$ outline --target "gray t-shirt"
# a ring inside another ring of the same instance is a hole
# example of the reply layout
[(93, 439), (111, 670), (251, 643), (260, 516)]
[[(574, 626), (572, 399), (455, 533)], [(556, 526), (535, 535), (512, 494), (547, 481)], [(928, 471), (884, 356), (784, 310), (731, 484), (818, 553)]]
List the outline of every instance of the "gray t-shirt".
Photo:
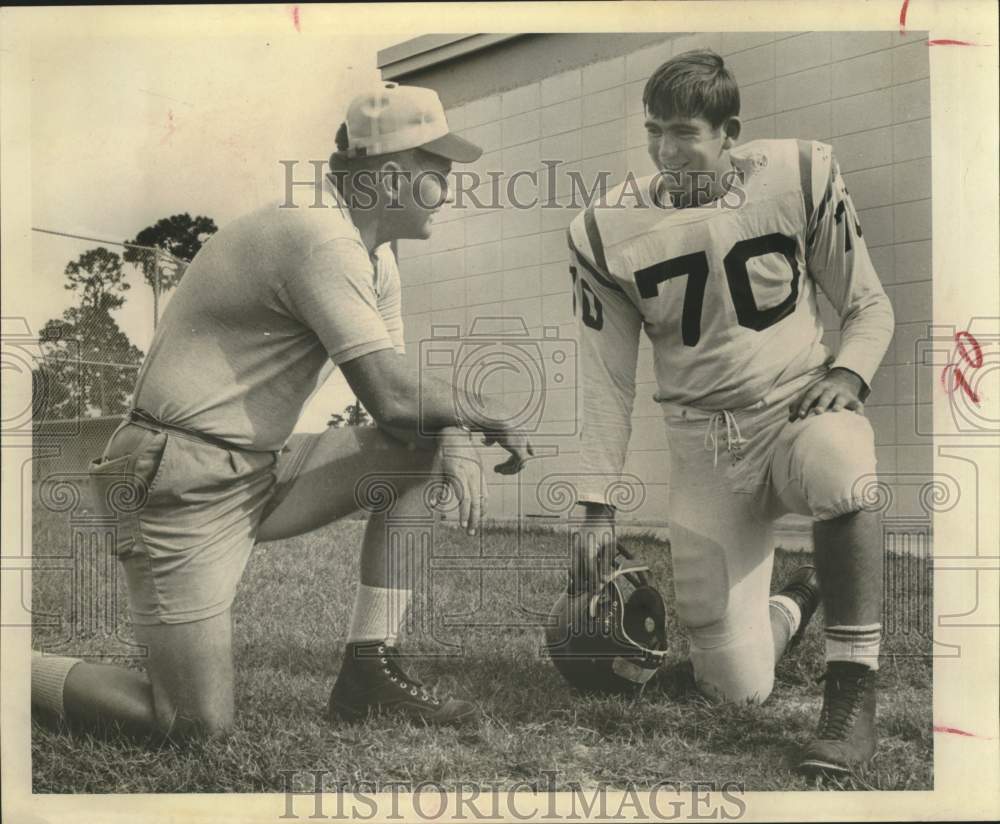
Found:
[(206, 243), (188, 269), (164, 313), (138, 377), (134, 404), (161, 420), (218, 437), (250, 450), (279, 450), (291, 434), (306, 403), (339, 364), (387, 347), (403, 352), (399, 273), (391, 247), (383, 244), (370, 256), (345, 207), (281, 209), (272, 203), (225, 226)]

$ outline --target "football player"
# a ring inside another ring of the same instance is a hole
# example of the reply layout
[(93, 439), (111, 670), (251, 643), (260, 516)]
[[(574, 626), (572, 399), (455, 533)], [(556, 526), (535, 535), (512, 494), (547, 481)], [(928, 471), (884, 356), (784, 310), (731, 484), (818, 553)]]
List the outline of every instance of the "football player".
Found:
[[(815, 141), (760, 140), (738, 147), (740, 91), (720, 56), (710, 51), (692, 51), (673, 58), (654, 71), (643, 91), (649, 154), (659, 173), (625, 184), (576, 216), (569, 230), (584, 391), (581, 503), (587, 524), (578, 535), (578, 569), (593, 564), (614, 520), (613, 491), (625, 463), (634, 396), (640, 331), (652, 341), (656, 394), (666, 420), (671, 478), (668, 511), (678, 616), (688, 632), (696, 684), (714, 699), (764, 701), (772, 690), (775, 661), (803, 629), (816, 602), (816, 585), (805, 567), (782, 594), (770, 599), (774, 519), (789, 512), (814, 518), (814, 554), (825, 617), (825, 689), (818, 729), (800, 761), (803, 769), (849, 770), (871, 758), (875, 748), (875, 683), (880, 639), (882, 551), (877, 514), (865, 510), (861, 488), (875, 473), (874, 436), (862, 406), (893, 332), (893, 314), (867, 251), (858, 218), (830, 146)], [(821, 290), (842, 318), (840, 350), (832, 354), (823, 343), (817, 296)]]
[[(119, 521), (118, 557), (124, 567), (136, 642), (148, 648), (145, 673), (66, 658), (35, 655), (32, 666), (32, 704), (84, 728), (115, 726), (178, 740), (228, 732), (234, 720), (234, 681), (231, 604), (253, 545), (311, 531), (363, 507), (366, 488), (373, 508), (361, 545), (360, 577), (342, 663), (329, 703), (329, 715), (348, 721), (390, 711), (433, 725), (469, 721), (478, 714), (474, 703), (429, 690), (404, 670), (395, 639), (410, 599), (405, 564), (388, 558), (387, 517), (426, 515), (427, 485), (444, 475), (460, 501), (461, 524), (474, 535), (484, 509), (486, 489), (469, 443), (475, 429), (511, 453), (497, 471), (517, 473), (533, 449), (524, 435), (504, 422), (511, 418), (493, 402), (479, 420), (463, 419), (458, 388), (414, 374), (404, 360), (399, 273), (390, 243), (399, 238), (429, 238), (435, 213), (450, 200), (447, 181), (452, 162), (472, 162), (482, 150), (449, 131), (441, 101), (432, 90), (387, 83), (354, 98), (338, 133), (325, 193), (328, 208), (283, 208), (273, 203), (224, 226), (196, 255), (163, 317), (137, 380), (133, 409), (91, 468), (95, 500)], [(334, 429), (312, 435), (291, 435), (306, 402), (337, 366), (379, 427)], [(124, 491), (134, 506), (111, 509)]]

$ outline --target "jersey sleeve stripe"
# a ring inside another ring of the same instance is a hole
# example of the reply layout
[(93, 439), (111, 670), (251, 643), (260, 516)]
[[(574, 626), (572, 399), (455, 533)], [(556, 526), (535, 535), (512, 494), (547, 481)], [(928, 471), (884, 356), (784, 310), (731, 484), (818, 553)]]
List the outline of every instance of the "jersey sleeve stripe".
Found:
[(829, 171), (826, 178), (826, 187), (823, 191), (823, 197), (816, 208), (815, 220), (810, 225), (809, 235), (806, 239), (807, 244), (811, 246), (821, 223), (826, 215), (826, 210), (833, 198), (834, 185), (837, 179), (838, 172), (836, 163), (831, 162)]
[(814, 208), (812, 182), (812, 145), (810, 141), (798, 140), (798, 153), (800, 177), (800, 185), (804, 200), (807, 226), (811, 219)]
[(576, 259), (598, 283), (607, 288), (624, 294), (624, 290), (607, 275), (601, 273), (595, 265), (584, 256), (576, 246), (572, 237), (571, 232), (567, 232), (568, 241), (571, 253)]
[(605, 272), (609, 271), (602, 241), (597, 223), (593, 204), (584, 211), (584, 221), (586, 233), (594, 255), (594, 259), (598, 267)]
[(816, 218), (813, 225), (807, 240), (807, 244), (811, 245), (815, 236), (816, 232), (824, 217), (826, 209), (833, 197), (834, 181), (834, 177), (831, 169), (831, 175), (822, 199), (816, 211)]

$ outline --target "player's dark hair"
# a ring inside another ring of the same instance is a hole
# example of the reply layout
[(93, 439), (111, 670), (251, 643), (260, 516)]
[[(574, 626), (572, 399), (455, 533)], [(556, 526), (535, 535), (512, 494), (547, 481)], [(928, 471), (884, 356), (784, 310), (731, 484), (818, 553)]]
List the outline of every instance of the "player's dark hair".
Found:
[(714, 128), (718, 128), (729, 117), (737, 116), (740, 111), (740, 97), (737, 83), (725, 65), (722, 57), (710, 50), (692, 50), (681, 54), (667, 61), (654, 71), (644, 87), (642, 100), (646, 111), (655, 117), (665, 120), (675, 116), (691, 118), (704, 117)]

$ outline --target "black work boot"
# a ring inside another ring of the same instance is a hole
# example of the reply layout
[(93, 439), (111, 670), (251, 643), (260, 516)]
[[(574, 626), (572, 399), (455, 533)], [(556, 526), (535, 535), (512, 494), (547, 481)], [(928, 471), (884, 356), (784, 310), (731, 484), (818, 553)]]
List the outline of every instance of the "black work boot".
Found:
[(458, 725), (477, 720), (478, 714), (475, 705), (470, 702), (438, 694), (402, 671), (398, 649), (384, 642), (347, 643), (340, 672), (330, 697), (327, 713), (329, 719), (353, 722), (388, 713), (399, 714), (412, 720), (432, 725)]
[(864, 664), (849, 662), (833, 661), (828, 663), (826, 672), (821, 680), (825, 681), (824, 700), (817, 732), (814, 738), (806, 747), (798, 769), (805, 771), (823, 771), (845, 773), (868, 762), (875, 753), (877, 741), (875, 728), (876, 706), (876, 672)]
[(801, 640), (804, 635), (807, 626), (820, 602), (820, 596), (819, 583), (815, 567), (808, 565), (800, 567), (792, 574), (778, 594), (788, 597), (798, 605), (800, 612), (800, 621), (798, 627), (787, 643), (786, 651), (792, 650)]

